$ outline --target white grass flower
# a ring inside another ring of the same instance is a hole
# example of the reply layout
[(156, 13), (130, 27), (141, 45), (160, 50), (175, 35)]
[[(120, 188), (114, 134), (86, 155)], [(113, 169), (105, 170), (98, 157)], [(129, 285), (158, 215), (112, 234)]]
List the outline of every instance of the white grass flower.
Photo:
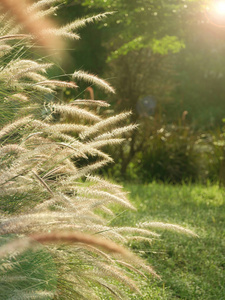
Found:
[(97, 115), (94, 113), (77, 107), (66, 105), (53, 104), (51, 107), (53, 112), (58, 112), (68, 116), (74, 117), (83, 118), (94, 121), (96, 122), (101, 120), (101, 118)]
[(0, 139), (4, 137), (6, 135), (10, 134), (10, 132), (12, 132), (18, 128), (19, 128), (28, 124), (32, 120), (30, 116), (29, 116), (19, 119), (16, 121), (8, 125), (7, 125), (0, 130)]
[(101, 88), (107, 92), (111, 93), (115, 93), (115, 90), (104, 80), (99, 78), (95, 75), (91, 74), (87, 72), (81, 71), (75, 71), (72, 75), (72, 77), (76, 79), (85, 81), (91, 84), (95, 84), (100, 88)]
[(89, 137), (90, 136), (95, 133), (105, 129), (114, 125), (120, 122), (121, 121), (125, 120), (130, 116), (131, 112), (124, 112), (126, 113), (122, 113), (115, 116), (112, 116), (108, 118), (104, 119), (101, 121), (97, 123), (91, 127), (90, 127), (80, 136), (83, 138)]
[(84, 99), (77, 99), (70, 103), (72, 105), (78, 105), (91, 106), (108, 107), (111, 105), (106, 102), (101, 100)]
[(0, 41), (12, 40), (21, 39), (30, 39), (31, 37), (30, 35), (26, 34), (15, 34), (13, 35), (14, 34), (10, 35), (0, 36)]
[(115, 129), (110, 132), (104, 133), (103, 134), (98, 136), (94, 138), (94, 141), (97, 141), (110, 139), (121, 135), (127, 132), (137, 129), (138, 125), (127, 125), (129, 126), (120, 127)]
[(159, 229), (175, 231), (175, 232), (179, 232), (190, 235), (197, 237), (198, 237), (198, 235), (189, 229), (183, 227), (178, 225), (166, 223), (160, 222), (146, 222), (138, 224), (140, 225), (138, 226), (142, 227), (147, 227)]
[(86, 24), (91, 23), (95, 21), (98, 21), (108, 16), (113, 14), (113, 12), (105, 12), (107, 13), (103, 13), (96, 15), (92, 16), (92, 17), (81, 19), (76, 20), (69, 24), (66, 25), (61, 29), (68, 32), (69, 31), (76, 30), (85, 26)]
[(28, 8), (28, 12), (29, 12), (33, 10), (39, 10), (49, 6), (57, 3), (61, 1), (62, 0), (41, 0), (37, 2), (36, 2), (29, 6), (31, 7)]

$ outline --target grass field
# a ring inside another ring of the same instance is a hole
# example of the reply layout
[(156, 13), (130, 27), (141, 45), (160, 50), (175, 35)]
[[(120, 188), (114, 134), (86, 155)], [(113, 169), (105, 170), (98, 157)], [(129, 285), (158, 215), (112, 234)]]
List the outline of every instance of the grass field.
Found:
[(145, 242), (132, 245), (133, 249), (147, 259), (161, 277), (163, 279), (159, 280), (150, 278), (146, 281), (143, 293), (143, 297), (137, 296), (130, 296), (131, 299), (185, 299), (220, 300), (225, 299), (225, 209), (224, 201), (225, 191), (217, 186), (207, 186), (191, 185), (175, 186), (152, 183), (148, 185), (126, 185), (126, 189), (130, 192), (130, 198), (139, 211), (137, 212), (123, 212), (114, 220), (114, 224), (119, 225), (134, 225), (141, 221), (160, 221), (178, 224), (193, 230), (199, 235), (198, 239), (172, 232), (163, 231), (160, 239), (156, 239), (150, 244)]
[[(193, 300), (197, 299), (206, 300), (220, 300), (225, 299), (225, 232), (224, 228), (225, 222), (225, 189), (220, 189), (217, 185), (212, 186), (188, 185), (176, 186), (152, 183), (148, 185), (142, 185), (126, 184), (125, 189), (130, 192), (130, 200), (137, 208), (137, 212), (119, 211), (116, 218), (111, 223), (114, 225), (121, 226), (134, 225), (140, 222), (149, 221), (160, 221), (178, 224), (191, 229), (200, 236), (196, 238), (177, 233), (166, 231), (159, 231), (161, 235), (160, 239), (155, 238), (150, 245), (149, 242), (136, 242), (131, 245), (134, 251), (147, 260), (154, 268), (157, 273), (161, 276), (161, 280), (149, 277), (144, 281), (142, 276), (143, 285), (142, 290), (143, 296), (131, 294), (127, 291), (129, 300), (147, 300), (176, 299)], [(42, 265), (38, 256), (33, 256), (29, 260), (31, 263), (28, 268), (26, 261), (13, 277), (17, 279), (17, 284), (7, 281), (1, 287), (0, 299), (10, 299), (1, 296), (14, 292), (22, 287), (29, 292), (29, 289), (42, 287), (43, 281), (48, 283), (51, 278), (53, 285), (53, 291), (55, 287), (54, 284), (55, 277), (50, 278), (49, 274), (42, 271)], [(30, 279), (27, 286), (18, 279), (25, 273)], [(101, 299), (106, 300), (112, 300), (110, 296), (100, 292)], [(43, 265), (45, 269), (46, 260), (47, 256), (43, 256)], [(34, 265), (40, 266), (34, 275)], [(51, 273), (52, 267), (48, 271)], [(51, 274), (55, 275), (55, 271)], [(38, 275), (41, 271), (42, 275)]]

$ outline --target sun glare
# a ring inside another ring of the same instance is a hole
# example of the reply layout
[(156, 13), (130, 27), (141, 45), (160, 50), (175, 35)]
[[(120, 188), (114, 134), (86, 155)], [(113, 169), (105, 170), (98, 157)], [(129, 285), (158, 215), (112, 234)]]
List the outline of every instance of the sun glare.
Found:
[(222, 1), (215, 3), (215, 11), (218, 13), (216, 14), (225, 15), (225, 1)]

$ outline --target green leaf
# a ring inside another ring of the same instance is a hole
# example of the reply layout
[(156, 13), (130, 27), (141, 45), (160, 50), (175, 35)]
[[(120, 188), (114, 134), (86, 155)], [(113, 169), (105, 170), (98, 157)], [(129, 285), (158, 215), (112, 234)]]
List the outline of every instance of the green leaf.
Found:
[(154, 53), (158, 53), (162, 55), (165, 55), (169, 53), (169, 52), (173, 53), (177, 53), (180, 52), (181, 49), (185, 48), (185, 43), (177, 38), (176, 36), (170, 36), (166, 35), (161, 39), (153, 39), (151, 43), (151, 48), (153, 52)]
[(115, 51), (111, 53), (107, 60), (108, 62), (112, 60), (117, 58), (122, 55), (123, 56), (129, 54), (127, 53), (134, 50), (138, 50), (142, 48), (147, 47), (144, 43), (143, 41), (143, 37), (141, 36), (138, 37), (132, 40), (131, 41), (124, 44), (119, 48)]

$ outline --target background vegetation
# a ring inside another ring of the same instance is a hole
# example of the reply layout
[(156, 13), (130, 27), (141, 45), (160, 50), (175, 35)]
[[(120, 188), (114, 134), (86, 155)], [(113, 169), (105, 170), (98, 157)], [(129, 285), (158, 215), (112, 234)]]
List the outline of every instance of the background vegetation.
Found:
[[(58, 16), (63, 20), (104, 11), (114, 11), (113, 15), (100, 24), (85, 28), (82, 33), (84, 37), (82, 42), (78, 42), (76, 50), (70, 52), (71, 58), (67, 71), (74, 66), (87, 69), (108, 79), (115, 86), (117, 93), (109, 99), (115, 111), (131, 109), (133, 113), (129, 121), (140, 124), (138, 131), (127, 136), (128, 142), (117, 151), (110, 151), (113, 157), (120, 165), (106, 170), (107, 175), (132, 180), (140, 178), (150, 181), (154, 179), (168, 182), (197, 181), (206, 182), (207, 179), (222, 182), (221, 176), (223, 167), (223, 147), (221, 142), (219, 147), (217, 140), (223, 140), (223, 121), (225, 108), (224, 93), (224, 51), (225, 43), (222, 17), (214, 17), (207, 9), (207, 5), (212, 11), (212, 3), (198, 0), (192, 1), (150, 1), (146, 0), (138, 1), (107, 0), (91, 1), (67, 0)], [(154, 101), (149, 103), (143, 104), (143, 100), (146, 96)], [(101, 96), (98, 92), (94, 90), (96, 99)], [(140, 174), (144, 166), (144, 177)], [(66, 93), (65, 97), (70, 99), (70, 95)]]

